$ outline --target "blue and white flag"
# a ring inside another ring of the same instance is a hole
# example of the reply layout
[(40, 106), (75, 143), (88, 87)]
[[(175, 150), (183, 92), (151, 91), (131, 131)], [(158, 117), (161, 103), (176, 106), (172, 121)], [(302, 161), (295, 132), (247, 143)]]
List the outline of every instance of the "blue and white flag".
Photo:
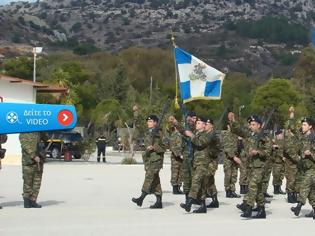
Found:
[(179, 75), (180, 81), (180, 87), (181, 97), (184, 103), (199, 99), (217, 100), (221, 98), (222, 85), (224, 80), (225, 74), (208, 65), (199, 59), (181, 49), (177, 47), (173, 50), (175, 50), (175, 57)]

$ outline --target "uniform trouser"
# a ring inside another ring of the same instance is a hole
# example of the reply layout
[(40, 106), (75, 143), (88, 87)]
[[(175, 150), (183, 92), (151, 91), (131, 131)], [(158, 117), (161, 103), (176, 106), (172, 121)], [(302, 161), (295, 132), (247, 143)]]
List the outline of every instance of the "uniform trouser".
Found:
[(231, 190), (229, 191), (235, 192), (236, 190), (235, 185), (237, 181), (238, 171), (238, 164), (236, 163), (231, 159), (226, 156), (224, 162), (224, 183), (225, 189), (226, 191)]
[(192, 182), (190, 190), (188, 195), (190, 198), (197, 199), (199, 198), (204, 200), (205, 198), (206, 200), (206, 186), (207, 182), (206, 177), (207, 169), (207, 165), (203, 165), (202, 164), (194, 166), (193, 165), (192, 172)]
[(285, 166), (285, 170), (286, 186), (286, 192), (289, 193), (297, 192), (296, 185), (296, 181), (298, 170), (297, 164), (293, 163), (291, 160), (285, 159), (284, 166)]
[(43, 170), (43, 164), (37, 165), (38, 164), (35, 164), (31, 165), (23, 165), (22, 167), (23, 181), (23, 197), (30, 199), (37, 199), (41, 185)]
[(182, 184), (182, 170), (183, 160), (179, 157), (175, 156), (172, 152), (171, 159), (171, 182), (172, 186), (181, 186)]
[(102, 154), (103, 159), (105, 156), (105, 148), (100, 148), (102, 149), (98, 149), (97, 152), (97, 157), (100, 158)]
[(253, 207), (254, 207), (255, 203), (256, 202), (257, 202), (257, 206), (264, 206), (265, 201), (262, 186), (262, 182), (264, 171), (265, 171), (263, 167), (255, 168), (254, 167), (250, 169), (249, 178), (248, 192), (244, 197), (244, 202)]
[(301, 184), (300, 193), (298, 199), (298, 201), (302, 203), (303, 204), (305, 204), (307, 199), (309, 200), (309, 203), (313, 206), (311, 207), (315, 207), (315, 170), (313, 169), (309, 169), (311, 170), (306, 171), (304, 175), (304, 177)]
[(242, 185), (248, 185), (248, 161), (245, 154), (242, 154), (241, 156), (240, 173), (239, 184)]
[(281, 186), (282, 184), (282, 180), (283, 182), (285, 168), (284, 166), (284, 162), (279, 163), (275, 162), (274, 162), (272, 167), (273, 183), (274, 186)]
[(159, 172), (162, 167), (162, 161), (155, 161), (157, 162), (153, 162), (147, 163), (145, 168), (146, 170), (145, 175), (145, 179), (142, 188), (142, 192), (144, 192), (148, 194), (162, 195), (161, 183), (160, 182)]
[(191, 160), (189, 160), (189, 155), (185, 153), (184, 152), (183, 156), (182, 175), (183, 173), (183, 190), (185, 194), (188, 194), (190, 190), (192, 181), (192, 169)]
[(262, 181), (262, 187), (263, 193), (267, 193), (268, 188), (271, 176), (272, 168), (272, 163), (271, 161), (267, 161), (265, 165), (264, 170)]
[(304, 179), (305, 173), (299, 166), (298, 169), (296, 176), (295, 185), (295, 189), (297, 193), (300, 193), (300, 191), (302, 187), (302, 183)]
[(206, 177), (206, 193), (210, 195), (211, 196), (215, 194), (217, 194), (217, 189), (215, 183), (215, 174), (218, 167), (218, 161), (216, 160), (211, 160), (208, 166)]

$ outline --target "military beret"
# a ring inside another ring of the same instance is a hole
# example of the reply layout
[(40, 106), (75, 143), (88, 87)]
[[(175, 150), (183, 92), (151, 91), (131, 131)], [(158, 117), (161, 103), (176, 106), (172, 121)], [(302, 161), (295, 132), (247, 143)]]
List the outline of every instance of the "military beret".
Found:
[(309, 125), (313, 125), (314, 123), (312, 119), (313, 118), (305, 117), (301, 120), (301, 123), (305, 122), (309, 124)]
[(210, 118), (208, 118), (206, 122), (212, 124), (214, 124), (213, 120)]
[(159, 120), (159, 119), (156, 115), (152, 114), (153, 115), (149, 115), (146, 119), (146, 121), (151, 120), (155, 121), (156, 122), (160, 121)]
[(256, 115), (254, 115), (250, 116), (247, 120), (250, 124), (250, 122), (256, 122), (260, 124), (262, 124), (262, 120)]
[(195, 121), (201, 121), (206, 123), (207, 121), (207, 119), (203, 117), (197, 117), (197, 120)]
[(188, 116), (192, 117), (196, 116), (196, 113), (193, 111), (189, 111), (187, 115)]

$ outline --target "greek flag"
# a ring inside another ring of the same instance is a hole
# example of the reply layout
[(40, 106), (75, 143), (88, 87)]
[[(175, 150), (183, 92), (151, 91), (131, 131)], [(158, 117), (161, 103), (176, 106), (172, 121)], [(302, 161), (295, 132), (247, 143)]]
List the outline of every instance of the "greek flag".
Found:
[(216, 100), (220, 99), (221, 97), (222, 86), (225, 74), (208, 65), (199, 59), (179, 48), (175, 46), (175, 58), (179, 76), (180, 82), (180, 89), (181, 97), (184, 103), (199, 99)]

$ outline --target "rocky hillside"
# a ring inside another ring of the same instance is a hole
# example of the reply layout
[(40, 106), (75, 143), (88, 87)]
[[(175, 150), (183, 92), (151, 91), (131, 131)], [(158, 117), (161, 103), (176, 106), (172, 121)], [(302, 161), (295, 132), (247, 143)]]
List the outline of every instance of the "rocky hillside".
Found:
[[(179, 43), (195, 53), (199, 53), (205, 60), (212, 61), (222, 68), (229, 63), (229, 69), (236, 69), (244, 66), (252, 72), (263, 71), (270, 75), (270, 71), (265, 68), (275, 64), (274, 52), (268, 49), (268, 45), (257, 40), (248, 39), (222, 28), (229, 22), (236, 22), (241, 19), (258, 20), (265, 16), (287, 17), (288, 21), (298, 23), (307, 28), (311, 27), (315, 21), (315, 2), (310, 0), (181, 0), (45, 0), (34, 3), (22, 2), (0, 7), (0, 40), (4, 42), (25, 43), (35, 45), (65, 46), (70, 47), (79, 43), (94, 45), (99, 48), (114, 51), (134, 46), (147, 47), (170, 47), (170, 31), (175, 32)], [(269, 47), (283, 48), (288, 45), (279, 45), (275, 46), (269, 44)], [(245, 61), (255, 61), (251, 64), (243, 65)], [(290, 47), (292, 51), (297, 49)]]

